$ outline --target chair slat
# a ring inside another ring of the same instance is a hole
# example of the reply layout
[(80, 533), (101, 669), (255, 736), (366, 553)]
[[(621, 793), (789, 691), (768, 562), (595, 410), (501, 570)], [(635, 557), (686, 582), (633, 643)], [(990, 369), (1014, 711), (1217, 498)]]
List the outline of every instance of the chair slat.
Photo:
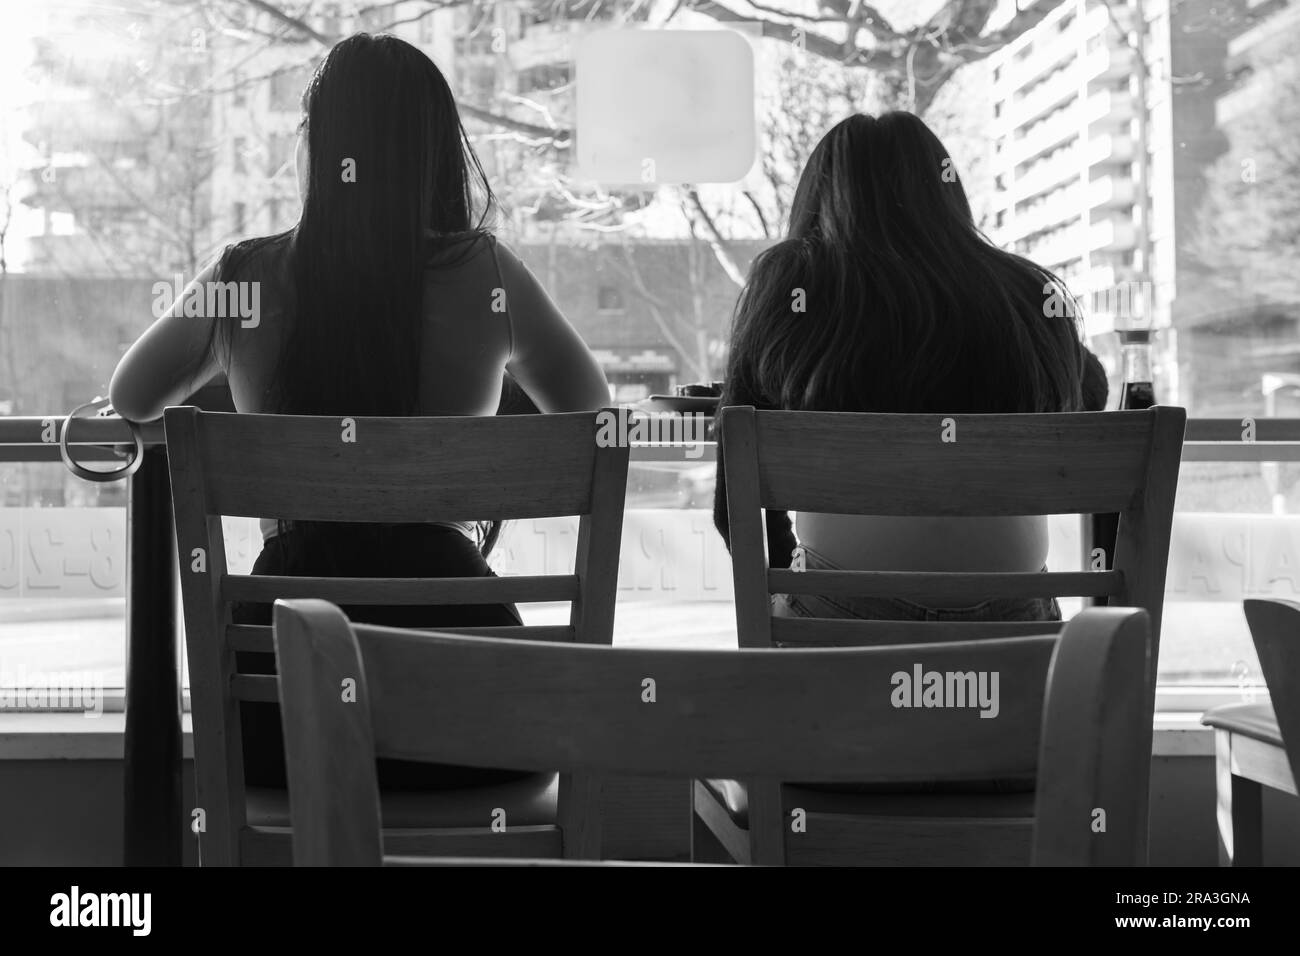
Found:
[(771, 621), (772, 644), (787, 646), (859, 647), (913, 644), (936, 644), (955, 641), (973, 641), (996, 637), (1016, 637), (1041, 635), (1059, 632), (1064, 625), (1060, 622), (980, 622), (872, 621), (853, 619), (797, 618), (774, 617)]
[(793, 866), (971, 866), (975, 860), (982, 866), (1027, 866), (1032, 859), (1034, 818), (969, 818), (879, 817), (809, 812), (806, 832), (789, 842), (786, 863)]
[(1121, 512), (1128, 508), (1142, 482), (1154, 419), (1147, 411), (1102, 413), (985, 415), (903, 415), (805, 412), (757, 414), (761, 507), (834, 514), (894, 516), (986, 516)]
[(775, 569), (768, 571), (769, 593), (806, 594), (900, 598), (939, 607), (978, 603), (993, 597), (1020, 598), (1072, 596), (1107, 596), (1119, 593), (1123, 583), (1122, 574), (1113, 571), (1083, 572), (987, 573), (826, 571), (822, 570), (798, 571)]
[(239, 652), (253, 652), (270, 653), (274, 651), (272, 631), (271, 626), (249, 625), (226, 625), (226, 643), (230, 649)]
[(227, 575), (223, 582), (223, 598), (231, 602), (271, 603), (278, 599), (318, 598), (342, 605), (443, 605), (489, 603), (520, 603), (573, 601), (579, 593), (576, 575), (542, 575), (460, 578), (416, 578), (404, 579), (325, 577), (301, 577), (258, 575)]
[(279, 701), (278, 682), (276, 676), (233, 674), (230, 680), (231, 695), (235, 700), (268, 702), (273, 703)]
[(578, 515), (588, 512), (596, 441), (595, 417), (589, 413), (532, 416), (405, 418), (243, 415), (205, 413), (199, 436), (200, 462), (208, 476), (209, 514), (323, 521), (406, 522), (519, 518)]
[(467, 636), (537, 641), (545, 643), (573, 643), (576, 639), (576, 629), (570, 625), (538, 625), (517, 627), (503, 626), (456, 627), (439, 628), (438, 633), (459, 634)]
[[(534, 640), (553, 643), (571, 642), (575, 640), (575, 628), (565, 625), (525, 626), (516, 627), (500, 626), (453, 628), (440, 628), (439, 633), (453, 633), (471, 636)], [(238, 652), (273, 653), (274, 649), (271, 626), (253, 625), (228, 625), (226, 629), (227, 647)]]
[[(363, 626), (354, 628), (361, 650), (377, 756), (463, 764), (691, 778), (709, 775), (826, 781), (954, 780), (1034, 774), (1047, 666), (1056, 643), (1055, 636), (875, 649), (869, 658), (861, 650), (749, 651), (679, 651), (550, 645), (504, 640), (488, 641), (428, 635), (423, 655), (416, 647), (417, 635)], [(977, 706), (898, 709), (892, 701), (899, 672), (911, 678), (918, 665), (924, 672), (958, 673), (999, 672), (997, 719), (981, 719)], [(430, 727), (455, 727), (455, 733), (431, 735)]]

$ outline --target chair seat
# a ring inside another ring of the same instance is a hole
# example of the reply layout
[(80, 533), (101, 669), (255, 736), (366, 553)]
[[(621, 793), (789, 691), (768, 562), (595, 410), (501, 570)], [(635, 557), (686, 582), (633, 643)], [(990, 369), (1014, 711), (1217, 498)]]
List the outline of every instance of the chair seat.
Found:
[(1281, 747), (1283, 743), (1277, 718), (1270, 703), (1239, 703), (1217, 707), (1206, 712), (1202, 717), (1202, 723), (1214, 728), (1228, 731)]
[[(493, 810), (501, 807), (505, 812), (505, 826), (510, 827), (555, 825), (559, 777), (555, 774), (537, 774), (506, 783), (488, 786), (436, 791), (381, 791), (381, 814), (384, 827), (392, 829), (423, 828), (488, 828), (493, 820)], [(248, 825), (258, 827), (287, 827), (291, 826), (287, 790), (263, 788), (248, 788), (246, 810)]]
[[(785, 807), (799, 807), (810, 813), (837, 814), (856, 816), (948, 816), (1032, 817), (1035, 812), (1035, 793), (1031, 790), (1007, 792), (879, 792), (841, 792), (788, 785), (783, 790)], [(736, 825), (745, 829), (748, 825), (748, 805), (746, 787), (737, 780), (710, 779), (703, 781), (710, 793), (716, 797)]]

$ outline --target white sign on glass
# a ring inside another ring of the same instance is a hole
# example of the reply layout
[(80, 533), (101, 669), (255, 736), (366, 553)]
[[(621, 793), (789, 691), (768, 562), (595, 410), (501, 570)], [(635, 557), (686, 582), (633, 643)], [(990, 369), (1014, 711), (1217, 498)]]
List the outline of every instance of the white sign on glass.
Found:
[(576, 59), (576, 150), (579, 175), (606, 185), (646, 185), (684, 183), (730, 183), (744, 179), (754, 162), (757, 139), (755, 116), (753, 51), (748, 40), (732, 30), (606, 30), (587, 35), (578, 43)]

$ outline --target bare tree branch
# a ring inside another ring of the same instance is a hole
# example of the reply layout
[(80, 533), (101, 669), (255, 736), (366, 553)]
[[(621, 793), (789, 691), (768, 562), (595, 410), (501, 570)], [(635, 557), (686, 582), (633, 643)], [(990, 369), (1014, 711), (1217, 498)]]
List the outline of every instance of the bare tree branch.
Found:
[(305, 37), (325, 46), (330, 46), (340, 38), (336, 35), (328, 35), (320, 33), (303, 19), (289, 14), (279, 6), (262, 0), (243, 0), (247, 5), (270, 16), (274, 19), (294, 29)]
[(683, 360), (695, 370), (695, 375), (700, 378), (708, 378), (708, 370), (699, 366), (693, 351), (684, 345), (664, 315), (665, 311), (672, 313), (675, 312), (668, 303), (650, 290), (646, 284), (632, 254), (631, 247), (624, 235), (624, 239), (620, 244), (623, 250), (626, 266), (622, 271), (631, 279), (638, 293), (645, 302), (655, 324), (670, 346), (676, 350)]
[(568, 148), (572, 142), (571, 130), (548, 127), (518, 120), (469, 104), (461, 102), (458, 107), (463, 114), (488, 124), (503, 129), (528, 135), (536, 141), (549, 142), (557, 148)]
[(848, 66), (865, 67), (897, 68), (901, 53), (890, 48), (864, 49), (855, 46), (852, 41), (843, 42), (835, 40), (821, 33), (809, 31), (797, 24), (780, 22), (740, 13), (715, 0), (686, 0), (684, 8), (707, 16), (721, 23), (758, 23), (761, 35), (765, 38), (782, 40), (816, 55)]
[(772, 238), (772, 231), (767, 218), (757, 198), (751, 190), (742, 190), (742, 194), (754, 211), (757, 218), (764, 237), (767, 238)]
[(745, 282), (745, 272), (740, 266), (728, 241), (722, 234), (713, 218), (705, 208), (696, 190), (688, 187), (686, 195), (692, 209), (703, 225), (708, 242), (724, 271), (737, 286), (743, 286)]

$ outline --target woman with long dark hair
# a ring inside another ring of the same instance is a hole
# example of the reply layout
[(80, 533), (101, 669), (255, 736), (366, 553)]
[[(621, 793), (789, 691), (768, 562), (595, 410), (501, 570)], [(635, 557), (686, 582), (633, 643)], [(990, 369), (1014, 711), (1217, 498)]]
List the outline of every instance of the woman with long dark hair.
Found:
[[(395, 37), (360, 34), (340, 42), (325, 57), (305, 90), (296, 159), (303, 214), (286, 233), (237, 243), (197, 277), (190, 289), (205, 290), (210, 282), (258, 283), (260, 314), (253, 317), (185, 316), (180, 300), (130, 348), (114, 374), (110, 394), (116, 411), (132, 420), (151, 420), (224, 371), (239, 412), (339, 416), (494, 415), (508, 373), (543, 413), (598, 409), (610, 400), (605, 378), (594, 357), (527, 268), (485, 226), (495, 201), (460, 121), (451, 90), (438, 69), (423, 52)], [(253, 573), (319, 576), (398, 577), (483, 576), (491, 573), (477, 545), (475, 525), (451, 522), (390, 526), (279, 522), (264, 520), (265, 545)], [(407, 627), (490, 626), (520, 623), (513, 606), (346, 608), (353, 620)], [(254, 703), (243, 708), (246, 778), (250, 784), (284, 785), (278, 708)], [(380, 781), (385, 788), (483, 782), (484, 774), (381, 760)], [(245, 623), (269, 623), (270, 608), (238, 607), (237, 617)]]
[[(1074, 301), (1059, 278), (1023, 257), (998, 249), (978, 230), (952, 160), (938, 138), (918, 117), (905, 111), (853, 116), (834, 126), (815, 148), (799, 181), (791, 209), (788, 237), (756, 258), (734, 317), (723, 405), (749, 405), (771, 409), (934, 414), (1065, 412), (1105, 406), (1105, 374), (1082, 346), (1074, 319)], [(860, 517), (799, 514), (797, 540), (787, 513), (768, 512), (769, 562), (775, 567), (911, 571), (1028, 571), (1043, 568), (1049, 547), (1045, 517), (953, 518)], [(965, 608), (930, 608), (900, 600), (777, 595), (773, 613), (790, 616), (976, 620), (1059, 619), (1059, 608), (1050, 600), (993, 600)], [(723, 463), (718, 460), (715, 524), (728, 537)]]

